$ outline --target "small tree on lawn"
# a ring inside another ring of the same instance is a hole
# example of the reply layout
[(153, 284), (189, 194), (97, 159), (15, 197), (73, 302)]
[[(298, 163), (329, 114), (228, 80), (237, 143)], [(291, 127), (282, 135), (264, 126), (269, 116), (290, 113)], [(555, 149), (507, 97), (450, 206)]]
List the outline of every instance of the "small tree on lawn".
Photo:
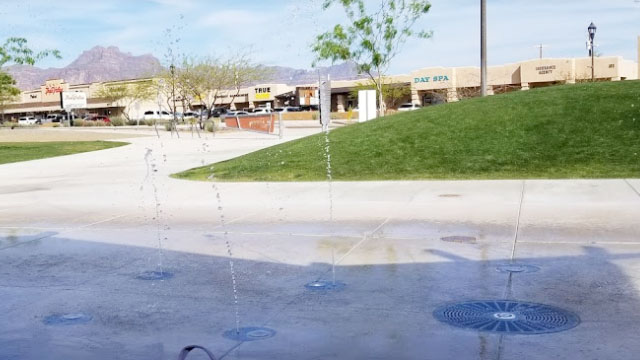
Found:
[[(411, 91), (410, 87), (403, 84), (398, 84), (394, 83), (392, 78), (386, 77), (381, 78), (382, 86), (382, 98), (384, 103), (385, 109), (389, 107), (397, 107), (403, 99), (410, 95)], [(351, 91), (349, 95), (354, 98), (357, 98), (359, 90), (374, 90), (378, 91), (377, 87), (371, 80), (363, 82), (358, 83), (354, 90)]]
[(173, 132), (174, 130), (179, 138), (179, 134), (177, 130), (177, 125), (174, 119), (176, 110), (174, 104), (174, 100), (177, 99), (180, 92), (178, 78), (179, 69), (172, 65), (169, 69), (164, 69), (157, 74), (152, 83), (152, 88), (158, 102), (158, 111), (162, 111), (163, 107), (161, 103), (161, 99), (164, 99), (169, 112), (173, 114), (169, 128)]
[(123, 83), (119, 84), (110, 84), (104, 85), (96, 92), (95, 96), (105, 100), (112, 105), (116, 104), (123, 105), (123, 115), (127, 121), (131, 120), (127, 110), (136, 102), (152, 99), (154, 94), (152, 82), (151, 80), (146, 81), (145, 80), (130, 84)]
[(239, 96), (241, 88), (248, 86), (253, 83), (265, 81), (272, 77), (272, 71), (260, 65), (256, 65), (251, 62), (246, 54), (238, 54), (227, 62), (227, 66), (230, 70), (231, 76), (231, 89), (233, 89), (232, 95), (230, 97), (230, 103), (233, 103), (236, 97)]
[(431, 37), (431, 32), (423, 31), (415, 32), (413, 28), (416, 22), (431, 9), (430, 1), (424, 0), (379, 0), (376, 6), (367, 7), (364, 0), (325, 0), (323, 6), (325, 10), (335, 3), (342, 5), (350, 24), (345, 27), (339, 24), (334, 27), (332, 31), (326, 32), (317, 36), (312, 48), (316, 55), (315, 63), (322, 60), (341, 61), (352, 61), (356, 63), (359, 71), (367, 74), (377, 91), (379, 102), (379, 115), (383, 116), (385, 111), (384, 98), (383, 80), (391, 62), (401, 49), (406, 40), (411, 37), (426, 38)]
[(264, 67), (258, 65), (254, 65), (249, 59), (247, 55), (239, 54), (224, 60), (212, 57), (207, 57), (199, 59), (189, 59), (184, 62), (182, 75), (185, 77), (182, 81), (184, 87), (194, 100), (201, 102), (206, 110), (210, 110), (214, 109), (217, 102), (224, 96), (228, 97), (231, 105), (240, 93), (241, 88), (255, 82), (265, 80), (269, 74)]
[(60, 59), (60, 54), (58, 50), (44, 50), (39, 52), (35, 52), (27, 47), (27, 39), (16, 37), (11, 37), (6, 40), (4, 44), (0, 47), (0, 104), (2, 115), (2, 121), (4, 121), (4, 113), (6, 105), (14, 100), (20, 94), (20, 90), (15, 87), (16, 83), (14, 79), (7, 73), (1, 71), (1, 68), (7, 64), (22, 64), (33, 65), (38, 61), (49, 56), (53, 56)]
[(5, 109), (8, 104), (14, 102), (20, 94), (20, 90), (15, 87), (16, 82), (10, 75), (4, 72), (0, 71), (0, 110), (1, 114), (0, 123), (4, 123)]

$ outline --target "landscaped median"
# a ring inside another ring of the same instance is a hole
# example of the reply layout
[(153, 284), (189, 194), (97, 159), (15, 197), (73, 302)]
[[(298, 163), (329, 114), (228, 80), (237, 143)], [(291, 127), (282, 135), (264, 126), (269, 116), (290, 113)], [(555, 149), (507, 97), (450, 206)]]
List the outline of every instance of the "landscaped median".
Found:
[(107, 149), (126, 145), (129, 143), (122, 142), (100, 141), (62, 141), (58, 142), (0, 142), (0, 164), (2, 164), (46, 158)]
[[(329, 135), (332, 174), (334, 180), (478, 179), (565, 178), (615, 178), (640, 177), (640, 81), (622, 81), (556, 86), (468, 100), (395, 115), (334, 130)], [(325, 155), (325, 134), (319, 134), (272, 147), (213, 165), (216, 180), (229, 181), (301, 181), (324, 180), (328, 177)], [(173, 175), (178, 179), (205, 180), (211, 175), (211, 164)]]

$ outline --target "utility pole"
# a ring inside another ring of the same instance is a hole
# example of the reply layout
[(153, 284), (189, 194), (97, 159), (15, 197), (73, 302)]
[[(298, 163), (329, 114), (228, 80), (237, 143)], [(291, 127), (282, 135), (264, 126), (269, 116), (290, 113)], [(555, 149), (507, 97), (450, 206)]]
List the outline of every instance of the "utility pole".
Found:
[(173, 117), (171, 129), (172, 129), (172, 134), (173, 134), (174, 129), (178, 138), (180, 138), (177, 127), (176, 109), (175, 88), (176, 77), (175, 76), (175, 67), (172, 63), (170, 67), (172, 91), (171, 97), (172, 95), (173, 111)]
[(487, 49), (486, 18), (486, 0), (481, 0), (481, 96), (487, 96)]
[(539, 48), (539, 58), (542, 59), (543, 57), (543, 48), (547, 46), (544, 45), (542, 44), (538, 44), (540, 45), (535, 46)]

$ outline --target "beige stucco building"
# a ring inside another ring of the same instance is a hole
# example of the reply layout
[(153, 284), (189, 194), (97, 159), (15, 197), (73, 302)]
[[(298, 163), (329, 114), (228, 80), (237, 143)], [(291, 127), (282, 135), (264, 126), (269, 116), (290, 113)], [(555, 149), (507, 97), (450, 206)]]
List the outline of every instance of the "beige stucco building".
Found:
[[(557, 84), (570, 84), (591, 80), (591, 58), (544, 58), (497, 66), (489, 66), (488, 71), (488, 94), (499, 93), (516, 90), (527, 90), (531, 88), (547, 86)], [(417, 70), (407, 75), (397, 75), (389, 77), (387, 83), (410, 87), (410, 92), (404, 102), (412, 102), (423, 106), (440, 102), (453, 102), (465, 97), (476, 96), (480, 93), (481, 80), (479, 67), (456, 67), (452, 68), (438, 67), (431, 67)], [(617, 56), (613, 57), (599, 57), (595, 59), (595, 80), (600, 81), (610, 81), (633, 80), (638, 79), (639, 67), (637, 63)], [(368, 83), (367, 79), (349, 81), (337, 81), (332, 83), (335, 95), (334, 110), (341, 111), (349, 107), (349, 93), (360, 85)]]
[[(139, 79), (111, 82), (71, 85), (60, 79), (49, 80), (38, 89), (23, 92), (16, 103), (8, 105), (4, 110), (5, 115), (12, 117), (27, 115), (44, 115), (50, 113), (61, 113), (60, 94), (63, 90), (87, 93), (87, 108), (79, 111), (111, 116), (119, 115), (126, 111), (130, 119), (141, 119), (145, 111), (170, 110), (167, 96), (160, 94), (149, 100), (130, 103), (126, 101), (111, 103), (97, 96), (99, 89), (105, 86), (127, 84), (131, 86), (150, 79)], [(385, 77), (385, 83), (405, 90), (394, 105), (411, 102), (424, 106), (437, 103), (458, 101), (463, 98), (480, 95), (480, 69), (476, 67), (430, 67), (416, 70), (409, 74)], [(542, 58), (488, 68), (488, 93), (492, 94), (560, 84), (570, 84), (591, 80), (591, 58)], [(250, 109), (262, 106), (301, 106), (307, 109), (315, 109), (318, 103), (317, 84), (303, 84), (296, 86), (281, 84), (261, 84), (236, 90), (223, 91), (215, 97), (214, 106), (235, 109)], [(617, 56), (595, 58), (595, 78), (599, 81), (611, 81), (636, 80), (640, 71), (640, 64)], [(369, 83), (368, 79), (332, 82), (332, 110), (342, 112), (358, 106), (354, 90)], [(176, 111), (185, 111), (182, 100), (176, 98)], [(191, 102), (192, 109), (202, 107), (203, 103)], [(640, 59), (640, 37), (638, 37), (638, 55)]]

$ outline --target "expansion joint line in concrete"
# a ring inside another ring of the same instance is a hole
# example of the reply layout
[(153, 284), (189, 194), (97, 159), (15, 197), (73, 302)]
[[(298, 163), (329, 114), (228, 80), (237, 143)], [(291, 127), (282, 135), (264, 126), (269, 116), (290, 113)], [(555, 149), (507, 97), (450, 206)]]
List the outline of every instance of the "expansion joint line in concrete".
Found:
[(504, 347), (504, 336), (502, 333), (499, 338), (498, 345), (496, 360), (501, 360)]
[[(337, 261), (336, 260), (334, 265), (338, 265), (342, 261), (357, 248), (360, 246), (370, 238), (370, 235), (372, 235), (379, 231), (379, 230), (392, 218), (388, 217), (371, 232), (365, 232), (362, 239), (356, 244), (343, 256)], [(302, 290), (299, 294), (292, 296), (291, 300), (280, 308), (272, 314), (263, 322), (262, 326), (266, 326), (285, 310), (287, 308), (293, 304), (296, 303), (305, 296), (305, 292)], [(224, 358), (237, 348), (241, 346), (245, 342), (240, 342), (220, 357), (220, 359)], [(331, 269), (329, 269), (320, 276), (315, 279), (320, 280), (322, 276), (331, 271)]]
[(511, 255), (510, 261), (513, 262), (515, 258), (515, 255), (518, 238), (519, 233), (521, 216), (523, 205), (523, 203), (525, 192), (526, 181), (524, 179), (522, 182), (521, 192), (519, 201), (519, 205), (518, 209), (515, 229), (514, 233), (514, 237)]
[[(520, 223), (523, 205), (525, 192), (526, 181), (523, 179), (521, 190), (518, 209), (515, 229), (514, 233), (512, 249), (510, 259), (510, 263), (514, 263), (519, 231), (520, 227)], [(509, 299), (511, 296), (511, 292), (513, 277), (513, 273), (510, 272), (508, 276), (507, 282), (503, 296), (504, 299)]]
[(126, 216), (126, 215), (120, 215), (112, 217), (99, 221), (92, 223), (79, 226), (72, 228), (67, 228), (58, 233), (56, 232), (47, 233), (43, 236), (38, 236), (33, 239), (27, 241), (21, 242), (16, 243), (16, 244), (0, 248), (0, 250), (3, 250), (28, 244), (37, 241), (52, 237), (58, 235), (63, 235), (72, 233), (75, 231), (90, 227), (96, 225), (112, 221), (119, 218)]
[(640, 193), (627, 179), (623, 179), (626, 184), (640, 197)]
[[(513, 244), (511, 253), (510, 262), (513, 263), (515, 259), (515, 256), (518, 239), (522, 211), (525, 192), (526, 182), (524, 179), (522, 183), (520, 196), (515, 229), (514, 233)], [(512, 297), (512, 293), (513, 273), (509, 272), (506, 286), (505, 287), (505, 291), (503, 295), (503, 299), (509, 299)], [(504, 347), (504, 335), (501, 334), (498, 342), (496, 360), (501, 360)]]
[(338, 260), (335, 262), (335, 266), (339, 264), (349, 255), (356, 249), (366, 242), (370, 237), (371, 236), (380, 230), (390, 219), (390, 217), (388, 217), (379, 225), (372, 231), (369, 233), (364, 232), (363, 238), (348, 251)]

